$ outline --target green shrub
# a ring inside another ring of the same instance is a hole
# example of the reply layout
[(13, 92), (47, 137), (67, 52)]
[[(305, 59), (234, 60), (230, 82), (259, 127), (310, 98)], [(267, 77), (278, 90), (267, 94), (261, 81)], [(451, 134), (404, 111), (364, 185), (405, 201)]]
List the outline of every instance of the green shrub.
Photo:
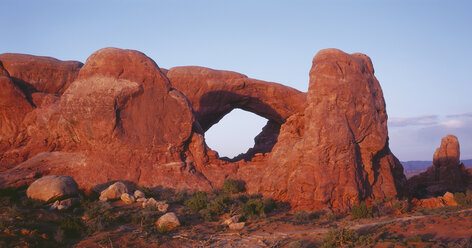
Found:
[(309, 214), (307, 212), (303, 211), (299, 212), (294, 213), (293, 218), (294, 216), (295, 221), (300, 222), (308, 221), (310, 218), (309, 219)]
[(265, 205), (263, 201), (259, 198), (254, 198), (256, 199), (251, 199), (249, 200), (244, 204), (242, 209), (243, 213), (245, 216), (250, 218), (259, 216), (263, 216), (265, 213)]
[(417, 236), (411, 236), (404, 239), (404, 242), (423, 242), (422, 238), (420, 236), (416, 235)]
[(469, 208), (467, 207), (472, 207), (472, 192), (471, 190), (467, 190), (465, 194), (460, 192), (458, 192), (454, 193), (454, 198), (460, 207)]
[(235, 180), (231, 179), (226, 179), (223, 184), (222, 190), (226, 193), (233, 194), (243, 192), (245, 191), (245, 189), (241, 183)]
[(146, 198), (157, 197), (157, 196), (150, 188), (142, 186), (139, 186), (136, 188), (144, 193)]
[(356, 206), (353, 206), (351, 209), (351, 214), (354, 218), (359, 219), (363, 218), (367, 218), (371, 216), (369, 212), (370, 212), (369, 209), (365, 203), (366, 202), (361, 202), (361, 204)]
[(346, 229), (342, 228), (343, 229), (334, 230), (330, 230), (324, 239), (322, 247), (325, 248), (333, 248), (344, 247), (353, 246), (357, 240), (358, 239), (358, 235), (357, 234), (354, 230), (350, 229)]
[(157, 211), (147, 208), (146, 208), (139, 210), (131, 215), (131, 222), (135, 224), (137, 224), (141, 226), (144, 226), (153, 224), (157, 219)]
[(207, 195), (205, 192), (196, 192), (189, 200), (185, 201), (185, 206), (192, 210), (192, 211), (197, 212), (205, 208), (208, 202)]
[(277, 207), (277, 205), (275, 201), (271, 198), (268, 198), (264, 199), (264, 204), (265, 208), (264, 209), (265, 213), (270, 213), (276, 209)]
[(59, 220), (59, 224), (60, 228), (64, 231), (65, 236), (69, 238), (76, 238), (81, 236), (86, 232), (86, 228), (82, 221), (79, 217), (71, 217), (65, 216)]

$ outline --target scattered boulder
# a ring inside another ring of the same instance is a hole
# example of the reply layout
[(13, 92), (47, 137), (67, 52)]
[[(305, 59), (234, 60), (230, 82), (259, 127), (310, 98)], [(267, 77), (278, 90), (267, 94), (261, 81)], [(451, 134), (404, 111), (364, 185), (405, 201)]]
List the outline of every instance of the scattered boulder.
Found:
[(141, 191), (140, 190), (136, 190), (134, 193), (134, 197), (137, 199), (141, 198), (145, 198), (145, 194)]
[(135, 198), (134, 196), (127, 193), (123, 193), (120, 198), (121, 198), (121, 200), (128, 204), (133, 203), (135, 202)]
[(180, 226), (180, 222), (178, 218), (175, 213), (171, 212), (170, 212), (163, 215), (156, 221), (156, 225), (161, 228), (166, 228), (167, 231), (174, 229), (179, 226)]
[(33, 182), (28, 188), (26, 193), (29, 198), (43, 201), (48, 202), (57, 199), (63, 198), (67, 196), (74, 195), (78, 194), (78, 185), (72, 177), (59, 175), (50, 175), (41, 178)]
[(125, 184), (121, 182), (117, 182), (111, 185), (106, 189), (101, 192), (99, 199), (102, 200), (119, 199), (124, 193), (128, 193), (128, 190)]
[[(156, 208), (161, 212), (167, 212), (169, 205), (162, 201), (157, 201), (153, 198), (149, 198), (142, 201), (142, 207), (144, 208), (148, 207), (152, 207)], [(141, 198), (139, 199), (143, 199), (145, 198)]]

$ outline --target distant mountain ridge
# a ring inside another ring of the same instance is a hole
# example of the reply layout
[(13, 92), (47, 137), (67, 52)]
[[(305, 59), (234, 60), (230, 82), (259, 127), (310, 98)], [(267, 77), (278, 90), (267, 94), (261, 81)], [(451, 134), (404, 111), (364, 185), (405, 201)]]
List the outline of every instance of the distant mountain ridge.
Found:
[[(426, 170), (428, 167), (432, 165), (433, 161), (401, 161), (402, 166), (403, 165), (405, 174), (408, 178), (412, 176), (420, 173)], [(471, 168), (472, 168), (472, 159), (468, 159), (466, 160), (461, 160), (461, 161), (466, 167)]]

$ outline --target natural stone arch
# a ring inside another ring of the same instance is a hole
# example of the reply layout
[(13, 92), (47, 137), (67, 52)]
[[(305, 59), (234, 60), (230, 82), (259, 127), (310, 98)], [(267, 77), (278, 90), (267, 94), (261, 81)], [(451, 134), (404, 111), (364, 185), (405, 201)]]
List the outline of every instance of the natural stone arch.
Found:
[(202, 67), (190, 66), (188, 67), (178, 67), (172, 68), (167, 72), (167, 76), (170, 80), (173, 87), (181, 91), (189, 100), (195, 112), (196, 119), (200, 125), (203, 132), (206, 132), (209, 128), (217, 123), (226, 115), (235, 109), (241, 109), (255, 114), (267, 119), (268, 121), (260, 134), (255, 137), (255, 145), (245, 153), (228, 160), (234, 162), (242, 159), (249, 160), (257, 153), (265, 153), (270, 152), (277, 141), (281, 125), (292, 115), (303, 111), (305, 100), (305, 93), (299, 91), (295, 89), (280, 84), (251, 79), (242, 74), (228, 71), (215, 70)]
[(206, 131), (233, 109), (238, 108), (251, 112), (280, 124), (283, 124), (287, 118), (296, 113), (304, 112), (306, 94), (290, 87), (279, 84), (249, 78), (245, 75), (234, 72), (218, 70), (194, 66), (178, 67), (172, 68), (167, 72), (167, 76), (171, 82), (172, 86), (182, 92), (188, 99), (193, 107), (197, 118), (203, 130)]

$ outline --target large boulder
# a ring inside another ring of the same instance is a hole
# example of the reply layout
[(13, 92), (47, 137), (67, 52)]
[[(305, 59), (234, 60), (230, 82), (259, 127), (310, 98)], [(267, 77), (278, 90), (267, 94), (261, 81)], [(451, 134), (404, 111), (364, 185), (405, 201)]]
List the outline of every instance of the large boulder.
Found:
[(104, 200), (120, 199), (121, 198), (123, 194), (128, 193), (128, 189), (126, 185), (124, 183), (120, 182), (117, 182), (111, 185), (100, 193), (99, 199), (103, 201)]
[(167, 231), (177, 228), (179, 225), (180, 227), (180, 222), (176, 214), (172, 212), (169, 212), (159, 217), (155, 224), (156, 224), (157, 227), (165, 229)]
[(78, 194), (78, 185), (72, 177), (60, 175), (49, 175), (41, 178), (33, 182), (27, 189), (26, 193), (29, 198), (43, 201), (47, 202), (64, 197)]
[(447, 135), (446, 137), (442, 138), (440, 147), (435, 150), (433, 157), (433, 164), (424, 172), (412, 177), (408, 181), (411, 193), (417, 197), (428, 197), (441, 195), (448, 191), (451, 192), (463, 191), (467, 189), (470, 181), (470, 176), (463, 163), (460, 163), (460, 146), (457, 137), (453, 135)]

